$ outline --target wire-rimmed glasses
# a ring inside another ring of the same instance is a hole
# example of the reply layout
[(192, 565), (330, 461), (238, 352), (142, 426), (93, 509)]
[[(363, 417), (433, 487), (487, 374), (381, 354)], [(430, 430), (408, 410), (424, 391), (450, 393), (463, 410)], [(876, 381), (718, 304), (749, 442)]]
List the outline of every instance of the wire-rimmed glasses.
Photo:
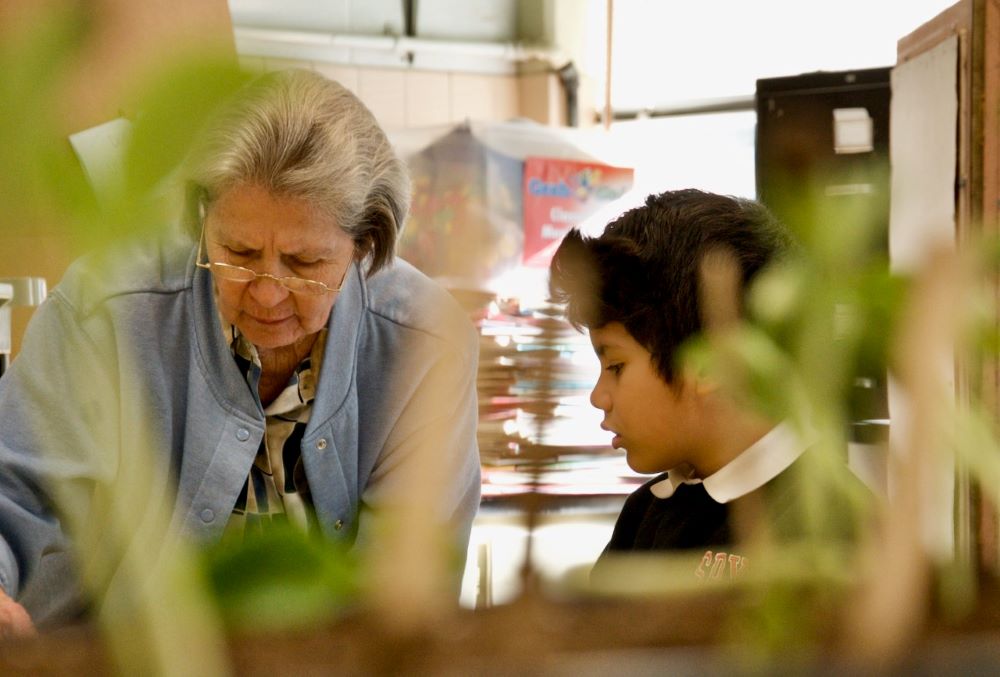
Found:
[(202, 262), (202, 258), (204, 242), (204, 229), (199, 240), (199, 247), (195, 266), (209, 270), (218, 278), (239, 283), (249, 283), (258, 278), (267, 278), (276, 282), (291, 292), (312, 295), (320, 295), (328, 293), (340, 293), (350, 266), (348, 265), (340, 282), (335, 288), (318, 281), (291, 276), (278, 277), (267, 273), (260, 273), (244, 267), (220, 262)]

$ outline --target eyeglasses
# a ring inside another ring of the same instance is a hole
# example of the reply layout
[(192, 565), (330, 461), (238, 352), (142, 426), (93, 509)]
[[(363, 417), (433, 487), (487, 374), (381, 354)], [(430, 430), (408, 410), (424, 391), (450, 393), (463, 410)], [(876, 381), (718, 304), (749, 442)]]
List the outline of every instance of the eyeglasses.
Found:
[(249, 283), (258, 278), (267, 278), (276, 282), (291, 292), (312, 295), (320, 295), (328, 293), (340, 293), (350, 266), (346, 267), (341, 281), (335, 288), (318, 281), (291, 276), (280, 277), (265, 273), (260, 273), (244, 267), (218, 262), (201, 263), (202, 258), (204, 239), (204, 228), (199, 241), (199, 247), (195, 266), (209, 270), (218, 278), (244, 284)]

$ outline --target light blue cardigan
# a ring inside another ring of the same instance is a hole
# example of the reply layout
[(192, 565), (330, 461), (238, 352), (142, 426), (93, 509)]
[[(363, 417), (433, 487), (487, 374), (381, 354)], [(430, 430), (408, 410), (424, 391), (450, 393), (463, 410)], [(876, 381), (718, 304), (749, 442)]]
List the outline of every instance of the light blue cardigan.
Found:
[[(64, 573), (66, 540), (62, 522), (89, 519), (125, 485), (151, 487), (150, 501), (166, 502), (176, 532), (207, 541), (219, 537), (245, 481), (266, 426), (260, 403), (240, 375), (219, 328), (210, 274), (194, 266), (194, 250), (189, 239), (174, 237), (75, 263), (35, 314), (24, 337), (22, 349), (0, 381), (0, 584), (14, 598), (31, 582), (28, 611), (37, 595), (45, 615), (60, 612), (50, 606), (73, 593), (60, 588), (74, 584)], [(354, 265), (334, 306), (315, 403), (300, 447), (316, 512), (325, 533), (332, 538), (366, 538), (364, 519), (358, 525), (359, 503), (387, 500), (418, 475), (416, 448), (427, 450), (442, 481), (437, 505), (426, 505), (427, 519), (447, 520), (463, 555), (480, 498), (480, 469), (477, 442), (477, 334), (464, 312), (448, 293), (404, 261), (398, 260), (369, 279)], [(141, 467), (130, 450), (152, 442), (163, 468)], [(57, 511), (49, 487), (59, 487)], [(167, 474), (178, 482), (172, 494)]]

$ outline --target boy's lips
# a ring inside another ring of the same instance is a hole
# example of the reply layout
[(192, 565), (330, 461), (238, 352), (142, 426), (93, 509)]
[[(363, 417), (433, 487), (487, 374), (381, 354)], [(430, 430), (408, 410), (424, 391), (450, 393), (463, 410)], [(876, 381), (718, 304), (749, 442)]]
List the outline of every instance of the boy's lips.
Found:
[(604, 422), (599, 425), (604, 430), (613, 433), (613, 438), (611, 442), (612, 447), (616, 449), (621, 448), (622, 436)]

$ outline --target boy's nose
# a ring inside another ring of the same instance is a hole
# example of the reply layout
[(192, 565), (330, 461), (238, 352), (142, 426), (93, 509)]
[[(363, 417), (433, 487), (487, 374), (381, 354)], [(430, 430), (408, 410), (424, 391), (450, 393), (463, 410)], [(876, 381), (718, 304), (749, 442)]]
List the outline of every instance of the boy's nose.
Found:
[(598, 382), (591, 391), (589, 400), (592, 406), (606, 412), (610, 410), (610, 398)]

